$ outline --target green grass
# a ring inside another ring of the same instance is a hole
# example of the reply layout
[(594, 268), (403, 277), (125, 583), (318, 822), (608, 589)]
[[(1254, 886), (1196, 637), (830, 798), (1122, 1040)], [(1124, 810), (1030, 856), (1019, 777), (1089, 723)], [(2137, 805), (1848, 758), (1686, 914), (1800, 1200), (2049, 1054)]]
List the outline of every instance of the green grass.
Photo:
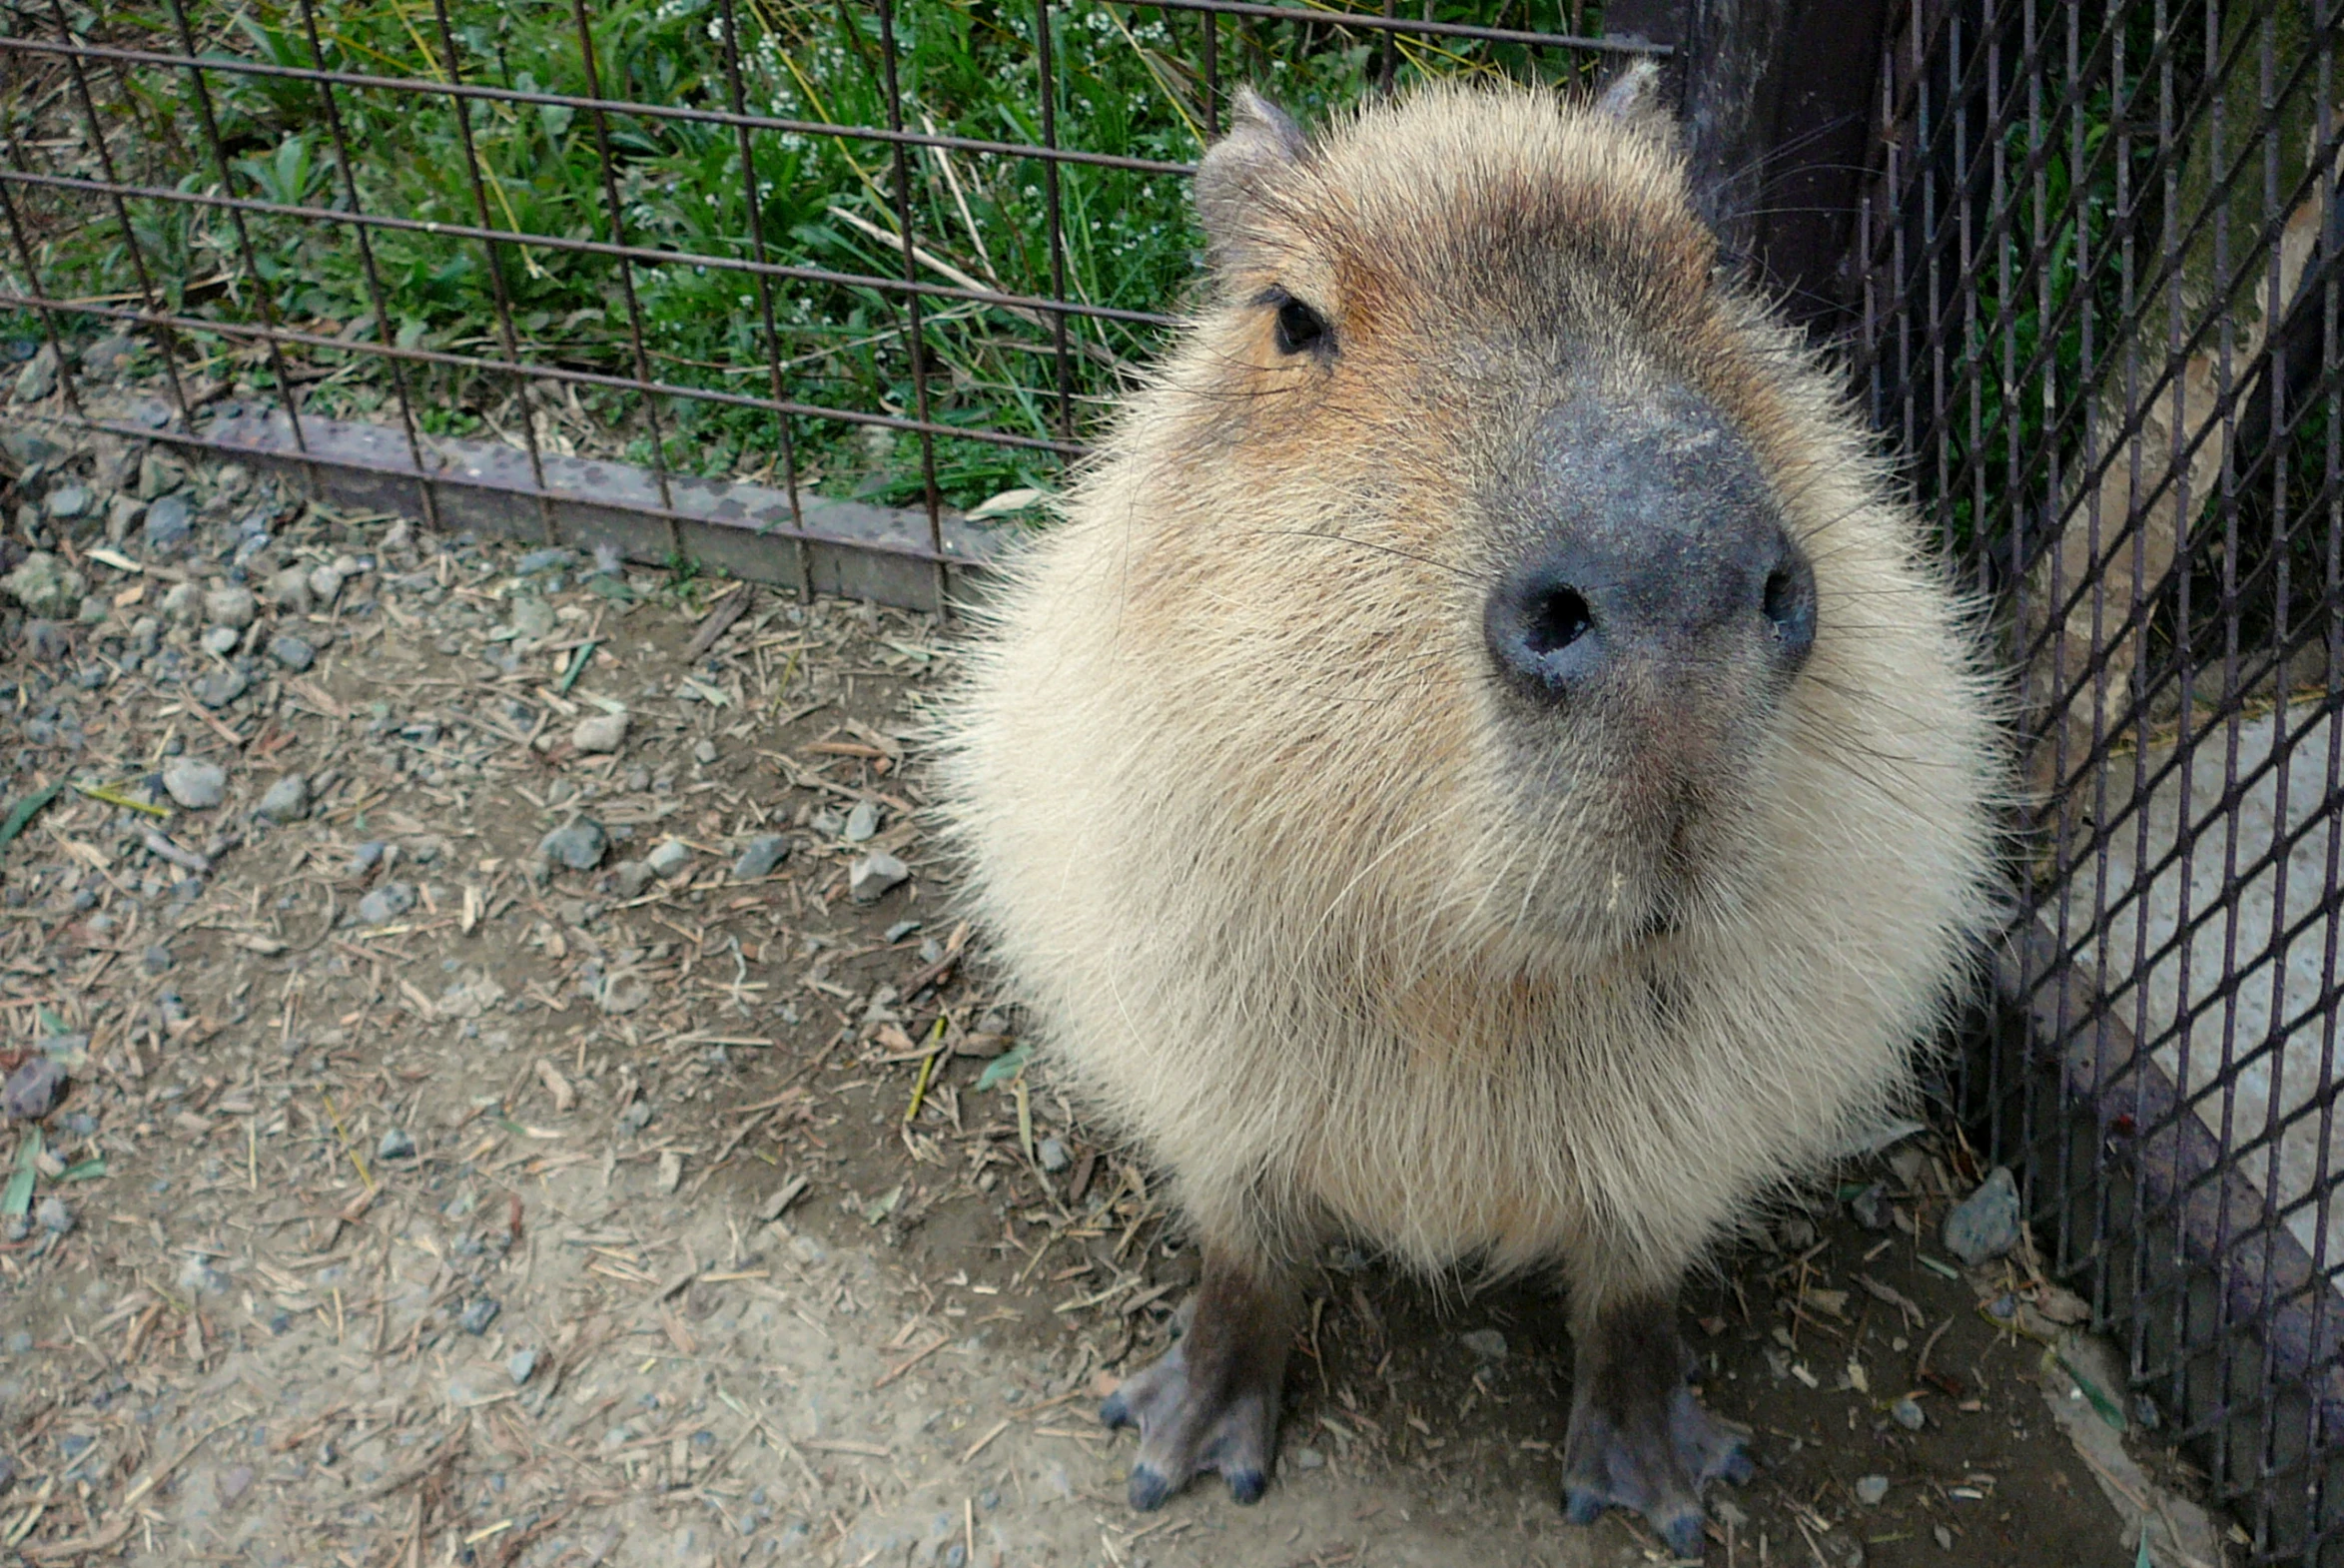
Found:
[[(126, 296), (136, 289), (130, 240), (178, 313), (252, 324), (267, 310), (305, 331), (469, 356), (500, 357), (499, 282), (526, 362), (631, 378), (637, 372), (621, 268), (610, 258), (378, 229), (367, 235), (384, 298), (379, 322), (360, 248), (347, 225), (249, 216), (252, 266), (227, 215), (151, 199), (129, 202), (129, 238), (103, 198), (18, 191), (44, 286), (60, 297)], [(442, 223), (480, 222), (449, 100), (344, 87), (333, 94), (352, 159), (343, 167), (321, 90), (305, 81), (208, 72), (227, 169), (208, 150), (186, 72), (140, 66), (93, 77), (102, 121), (122, 178), (290, 205), (362, 211)], [(1148, 328), (1069, 317), (1073, 371), (1064, 412), (1048, 325), (1002, 309), (929, 300), (920, 342), (935, 421), (1045, 439), (1084, 434), (1156, 345)], [(1067, 0), (1051, 7), (1058, 139), (1069, 147), (1181, 164), (1199, 156), (1203, 18), (1147, 6)], [(1042, 140), (1035, 8), (1024, 0), (898, 0), (894, 38), (906, 125), (1005, 143)], [(900, 278), (892, 149), (882, 143), (760, 130), (750, 140), (759, 234), (772, 262)], [(743, 101), (752, 113), (843, 126), (887, 125), (886, 61), (877, 7), (866, 0), (736, 0)], [(1180, 177), (1067, 165), (1059, 170), (1066, 298), (1131, 311), (1170, 311), (1191, 285), (1196, 245)], [(1045, 171), (1038, 159), (912, 150), (904, 164), (915, 239), (940, 264), (1013, 295), (1053, 295)], [(626, 243), (732, 259), (753, 254), (739, 138), (730, 127), (614, 113), (606, 126)], [(445, 45), (429, 0), (321, 0), (315, 55), (299, 2), (189, 0), (201, 51), (292, 66), (445, 81)], [(612, 240), (594, 115), (552, 105), (473, 103), (468, 122), (484, 177), (488, 228), (575, 240)], [(914, 414), (913, 357), (901, 299), (868, 288), (776, 282), (774, 343), (792, 400), (873, 413)], [(684, 387), (766, 396), (768, 342), (749, 275), (677, 264), (634, 265), (631, 279), (651, 376)], [(770, 411), (583, 389), (575, 396), (532, 393), (541, 423), (581, 444), (649, 460), (655, 421), (669, 467), (700, 473), (778, 473), (785, 432)], [(588, 6), (602, 97), (664, 105), (730, 108), (721, 0), (623, 0)], [(1253, 80), (1306, 118), (1372, 90), (1382, 66), (1376, 35), (1338, 25), (1219, 21), (1223, 90)], [(566, 3), (447, 0), (455, 58), (466, 82), (585, 96), (588, 67)], [(801, 418), (790, 429), (802, 475), (824, 491), (907, 503), (925, 491), (918, 438), (841, 420)], [(518, 435), (523, 415), (507, 376), (412, 364), (403, 371), (421, 424), (432, 433)], [(12, 74), (1, 111), (59, 174), (95, 175), (94, 148), (58, 65)], [(308, 407), (349, 417), (391, 417), (391, 377), (380, 358), (321, 349), (289, 358)], [(936, 481), (949, 504), (1054, 479), (1057, 457), (949, 436), (935, 443)], [(1585, 74), (1585, 58), (1407, 41), (1396, 73)], [(110, 8), (85, 27), (92, 40), (153, 50), (177, 47), (168, 6)], [(1517, 28), (1595, 27), (1560, 0), (1508, 0), (1494, 19)], [(265, 358), (222, 337), (197, 345), (258, 388), (275, 386)], [(1491, 5), (1439, 0), (1442, 19), (1491, 19)], [(22, 341), (43, 330), (22, 317), (0, 325)], [(113, 329), (90, 321), (73, 327), (86, 341)]]

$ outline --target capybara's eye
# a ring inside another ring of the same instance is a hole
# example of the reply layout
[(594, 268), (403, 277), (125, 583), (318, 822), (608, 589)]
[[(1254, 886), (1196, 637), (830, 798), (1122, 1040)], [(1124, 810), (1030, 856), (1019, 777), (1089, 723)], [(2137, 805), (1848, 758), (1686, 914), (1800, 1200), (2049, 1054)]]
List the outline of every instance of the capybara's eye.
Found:
[(1280, 354), (1291, 355), (1319, 346), (1326, 339), (1327, 325), (1319, 314), (1298, 300), (1286, 298), (1278, 309), (1275, 325), (1275, 343)]

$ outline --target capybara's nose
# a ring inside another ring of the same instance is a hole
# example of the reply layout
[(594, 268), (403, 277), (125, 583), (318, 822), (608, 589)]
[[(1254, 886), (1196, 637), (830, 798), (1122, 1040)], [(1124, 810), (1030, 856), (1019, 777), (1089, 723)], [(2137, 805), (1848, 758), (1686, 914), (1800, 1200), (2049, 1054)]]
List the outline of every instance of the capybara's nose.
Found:
[(1812, 652), (1816, 633), (1816, 592), (1812, 563), (1777, 523), (1738, 527), (1734, 518), (1711, 530), (1674, 531), (1624, 548), (1608, 542), (1564, 542), (1538, 552), (1503, 578), (1484, 605), (1484, 634), (1495, 665), (1511, 687), (1538, 701), (1557, 702), (1633, 662), (1697, 676), (1702, 665), (1714, 664), (1722, 679), (1730, 668), (1749, 668), (1749, 657), (1783, 675), (1798, 670)]
[(1787, 530), (1754, 455), (1705, 399), (1671, 387), (1625, 407), (1581, 396), (1565, 398), (1536, 423), (1516, 469), (1490, 499), (1504, 562), (1484, 608), (1484, 635), (1495, 669), (1510, 687), (1535, 700), (1556, 703), (1593, 683), (1787, 678), (1809, 659), (1816, 636), (1816, 587), (1812, 563)]

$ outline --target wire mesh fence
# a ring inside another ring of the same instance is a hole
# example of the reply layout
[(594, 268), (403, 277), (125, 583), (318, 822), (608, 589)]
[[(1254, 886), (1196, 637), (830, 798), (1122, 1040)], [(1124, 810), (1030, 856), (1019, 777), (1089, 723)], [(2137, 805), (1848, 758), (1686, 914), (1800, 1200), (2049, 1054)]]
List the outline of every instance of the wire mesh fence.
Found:
[(1865, 365), (1878, 415), (1912, 456), (1918, 484), (1999, 613), (2024, 679), (2027, 779), (2036, 807), (2021, 927), (2003, 975), (2030, 1020), (1973, 1062), (1963, 1093), (1999, 1158), (2028, 1173), (2030, 1207), (2056, 1267), (2087, 1283), (2100, 1316), (2127, 1334), (2140, 1416), (2174, 1425), (2251, 1531), (2253, 1560), (2344, 1561), (2337, 1269), (2344, 1231), (2335, 1189), (2339, 753), (2335, 707), (2344, 682), (2344, 421), (2339, 420), (2338, 9), (2321, 1), (2116, 0), (2103, 6), (1920, 0), (1891, 33), (1881, 75), (1885, 163), (1865, 212)]
[[(265, 407), (290, 446), (312, 454), (321, 420), (394, 423), (413, 471), (446, 463), (444, 440), (481, 437), (527, 455), (508, 483), (544, 497), (578, 486), (552, 457), (618, 456), (652, 473), (651, 510), (684, 519), (679, 482), (748, 476), (788, 497), (766, 531), (805, 536), (809, 493), (917, 508), (926, 534), (878, 545), (943, 562), (947, 514), (997, 496), (1028, 500), (1084, 442), (1175, 309), (1193, 269), (1184, 180), (1236, 80), (1261, 81), (1306, 111), (1430, 70), (1587, 79), (1601, 57), (1639, 47), (1587, 36), (1583, 3), (1344, 5), (936, 0), (679, 0), (587, 7), (582, 0), (434, 0), (428, 8), (313, 0), (237, 5), (181, 0), (145, 7), (26, 0), (5, 16), (7, 286), (21, 346), (47, 342), (77, 409), (132, 434), (198, 433), (217, 404)], [(143, 406), (83, 408), (76, 375), (96, 354), (158, 384)]]

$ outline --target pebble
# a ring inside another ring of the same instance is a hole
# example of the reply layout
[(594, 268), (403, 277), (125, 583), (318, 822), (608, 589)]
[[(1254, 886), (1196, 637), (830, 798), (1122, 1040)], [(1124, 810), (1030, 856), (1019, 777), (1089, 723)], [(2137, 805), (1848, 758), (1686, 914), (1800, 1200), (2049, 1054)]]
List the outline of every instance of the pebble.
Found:
[(49, 1115), (61, 1100), (68, 1083), (68, 1073), (49, 1056), (35, 1056), (25, 1061), (0, 1084), (0, 1108), (10, 1119), (37, 1121)]
[(550, 634), (556, 623), (555, 611), (546, 601), (533, 595), (523, 595), (512, 602), (511, 623), (514, 640), (539, 640)]
[(410, 1135), (402, 1129), (392, 1127), (385, 1132), (378, 1144), (377, 1155), (379, 1160), (388, 1161), (411, 1159), (415, 1156), (416, 1147)]
[(689, 865), (692, 857), (689, 848), (673, 838), (663, 841), (651, 851), (647, 858), (648, 867), (661, 879), (672, 879), (682, 873)]
[(606, 713), (589, 716), (580, 720), (573, 730), (571, 739), (574, 750), (583, 754), (606, 754), (618, 751), (626, 738), (629, 726), (629, 715), (622, 713), (610, 714)]
[(84, 577), (48, 551), (33, 551), (12, 571), (0, 580), (0, 586), (31, 615), (56, 620), (73, 619), (88, 588)]
[(1943, 1231), (1945, 1243), (1962, 1262), (1974, 1266), (2006, 1255), (2017, 1243), (2019, 1232), (2019, 1197), (2012, 1174), (2004, 1167), (1996, 1167), (1970, 1196), (1948, 1212)]
[(1889, 1480), (1885, 1475), (1871, 1474), (1859, 1478), (1854, 1485), (1855, 1495), (1860, 1502), (1868, 1506), (1876, 1506), (1884, 1500), (1889, 1489)]
[(51, 663), (63, 661), (72, 651), (72, 639), (70, 631), (58, 622), (45, 619), (29, 619), (22, 628), (26, 653), (37, 661)]
[(76, 1219), (62, 1198), (53, 1193), (44, 1197), (36, 1208), (36, 1217), (43, 1228), (55, 1234), (62, 1235), (72, 1232)]
[(370, 926), (383, 925), (411, 910), (415, 902), (415, 894), (409, 885), (398, 882), (388, 882), (370, 892), (361, 899), (357, 913), (360, 924)]
[(1953, 1547), (1953, 1537), (1950, 1528), (1942, 1523), (1933, 1526), (1932, 1536), (1943, 1551), (1951, 1552)]
[(653, 867), (641, 861), (632, 859), (619, 862), (611, 870), (611, 890), (620, 900), (631, 900), (641, 896), (655, 878)]
[(1864, 1185), (1849, 1198), (1849, 1207), (1854, 1217), (1868, 1230), (1881, 1231), (1889, 1229), (1892, 1223), (1891, 1205), (1883, 1185), (1877, 1182)]
[(198, 683), (196, 696), (205, 706), (216, 709), (225, 707), (243, 695), (251, 685), (250, 676), (238, 668), (219, 669)]
[(167, 759), (162, 770), (163, 785), (173, 801), (187, 810), (204, 810), (216, 807), (224, 800), (228, 781), (226, 770), (214, 763), (186, 757)]
[(910, 869), (899, 859), (887, 853), (876, 853), (858, 859), (851, 864), (849, 875), (850, 896), (857, 903), (873, 903), (910, 878)]
[(254, 1479), (254, 1471), (250, 1465), (239, 1464), (231, 1468), (223, 1475), (219, 1484), (219, 1494), (223, 1504), (234, 1504), (249, 1490)]
[(514, 563), (516, 575), (527, 576), (565, 568), (575, 557), (574, 551), (556, 546), (538, 548), (525, 553)]
[(789, 839), (780, 835), (762, 835), (751, 840), (734, 864), (732, 875), (734, 881), (755, 881), (770, 875), (788, 856), (790, 849)]
[(182, 1290), (193, 1294), (224, 1295), (232, 1288), (232, 1279), (207, 1258), (191, 1255), (183, 1263), (177, 1277), (177, 1282)]
[(714, 763), (717, 759), (718, 751), (713, 741), (704, 738), (695, 742), (693, 749), (694, 760), (704, 765)]
[(506, 1360), (506, 1370), (512, 1382), (516, 1385), (527, 1383), (537, 1364), (538, 1352), (533, 1348), (523, 1348), (513, 1352)]
[(290, 633), (282, 633), (272, 638), (268, 648), (270, 656), (283, 666), (297, 673), (306, 672), (314, 665), (317, 651), (308, 640)]
[(152, 501), (147, 508), (143, 524), (145, 542), (150, 552), (165, 553), (176, 551), (189, 541), (193, 530), (193, 513), (191, 504), (184, 495), (173, 493)]
[(607, 835), (601, 824), (590, 818), (580, 817), (570, 823), (549, 833), (540, 841), (539, 853), (546, 859), (575, 871), (590, 871), (600, 864), (607, 847)]
[(1065, 1171), (1073, 1163), (1062, 1142), (1054, 1137), (1046, 1137), (1040, 1141), (1037, 1147), (1037, 1159), (1045, 1173), (1054, 1174)]
[(201, 591), (194, 583), (182, 582), (173, 585), (165, 594), (161, 606), (164, 615), (176, 623), (194, 622), (200, 612)]
[(491, 1297), (477, 1297), (465, 1307), (458, 1317), (458, 1324), (465, 1332), (475, 1335), (483, 1334), (501, 1312), (500, 1304)]
[(201, 637), (201, 644), (207, 652), (219, 657), (225, 657), (233, 652), (242, 640), (243, 632), (236, 628), (223, 625), (214, 625), (206, 628)]
[(258, 808), (258, 813), (272, 822), (283, 824), (301, 820), (306, 817), (309, 809), (309, 787), (305, 776), (297, 773), (284, 776), (266, 792)]
[(316, 605), (321, 608), (330, 607), (339, 595), (345, 583), (346, 574), (335, 565), (322, 565), (312, 569), (308, 575), (308, 585)]
[(89, 510), (93, 498), (91, 490), (86, 486), (78, 484), (67, 484), (50, 491), (45, 501), (45, 509), (53, 519), (77, 519)]
[(278, 610), (296, 614), (308, 614), (313, 607), (314, 599), (307, 571), (298, 566), (286, 568), (270, 576), (266, 585), (269, 603)]
[(142, 965), (150, 975), (166, 974), (173, 966), (175, 959), (170, 949), (161, 943), (147, 947), (142, 956)]
[(1465, 1332), (1459, 1335), (1460, 1342), (1480, 1360), (1490, 1362), (1502, 1361), (1508, 1353), (1507, 1341), (1501, 1331), (1493, 1328), (1485, 1328)]
[(44, 345), (18, 374), (14, 390), (15, 401), (32, 402), (48, 396), (55, 388), (58, 377), (58, 361), (51, 348)]
[(1917, 1401), (1908, 1395), (1899, 1398), (1890, 1406), (1890, 1414), (1897, 1424), (1910, 1431), (1921, 1431), (1926, 1424), (1926, 1415)]
[(206, 594), (204, 603), (207, 617), (214, 624), (242, 629), (251, 625), (258, 616), (258, 601), (256, 595), (248, 588), (233, 584), (225, 584), (214, 588)]
[(1312, 1471), (1323, 1467), (1326, 1462), (1324, 1454), (1315, 1448), (1304, 1446), (1297, 1446), (1291, 1452), (1292, 1461), (1295, 1468), (1302, 1471)]
[(876, 836), (880, 825), (879, 807), (873, 802), (861, 800), (852, 807), (846, 820), (843, 836), (849, 843), (866, 842)]

